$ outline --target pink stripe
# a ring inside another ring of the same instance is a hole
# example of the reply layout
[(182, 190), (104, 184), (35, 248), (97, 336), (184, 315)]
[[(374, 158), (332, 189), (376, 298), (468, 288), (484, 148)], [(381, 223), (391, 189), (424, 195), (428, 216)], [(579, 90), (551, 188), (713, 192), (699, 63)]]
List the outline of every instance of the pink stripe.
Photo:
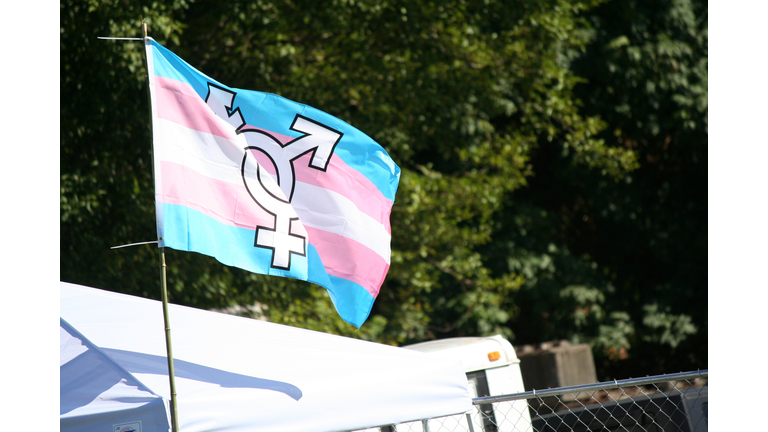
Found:
[(289, 136), (274, 132), (261, 128), (260, 128), (246, 124), (241, 129), (241, 131), (247, 131), (251, 130), (264, 132), (272, 136), (280, 142), (283, 146), (287, 143), (291, 141), (296, 139), (296, 137)]
[[(231, 139), (236, 136), (235, 132), (226, 126), (222, 126), (205, 102), (189, 84), (169, 78), (159, 76), (155, 76), (156, 80), (155, 93), (158, 117), (168, 120), (191, 129)], [(256, 130), (263, 131), (271, 135), (283, 144), (295, 139), (294, 137), (277, 133), (249, 125), (245, 125), (240, 130)]]
[(198, 211), (223, 223), (241, 228), (254, 229), (259, 225), (266, 226), (274, 226), (274, 217), (262, 209), (251, 197), (244, 185), (234, 185), (230, 183), (206, 177), (189, 168), (170, 162), (160, 162), (160, 173), (162, 184), (162, 194), (157, 199), (163, 203), (181, 205)]
[(190, 85), (176, 80), (163, 77), (155, 76), (156, 81), (155, 92), (157, 108), (157, 116), (191, 129), (230, 139), (234, 139), (236, 135), (233, 129), (222, 125), (205, 102), (194, 90)]
[[(296, 181), (312, 185), (332, 191), (348, 198), (362, 212), (384, 225), (387, 232), (391, 235), (390, 216), (392, 204), (391, 200), (385, 198), (380, 192), (368, 179), (346, 165), (343, 160), (334, 155), (326, 172), (309, 168), (296, 170)], [(251, 151), (259, 163), (268, 173), (275, 175), (276, 170), (269, 158), (260, 151)], [(308, 167), (311, 157), (311, 152), (297, 159), (293, 164), (297, 167)]]
[[(356, 205), (358, 209), (384, 225), (387, 232), (391, 235), (390, 220), (390, 214), (393, 203), (382, 195), (376, 186), (371, 183), (369, 179), (350, 167), (339, 157), (333, 154), (326, 172), (313, 169), (302, 169), (296, 171), (296, 181), (314, 185), (337, 193), (346, 197)], [(312, 154), (306, 154), (295, 161), (296, 166), (308, 166)]]
[[(364, 213), (383, 224), (387, 232), (391, 234), (390, 217), (392, 201), (384, 197), (368, 178), (348, 166), (341, 158), (333, 154), (327, 172), (311, 169), (297, 169), (295, 180), (333, 191), (348, 198)], [(217, 121), (209, 108), (189, 84), (167, 78), (156, 76), (156, 93), (158, 117), (165, 119), (193, 130), (233, 139), (236, 135), (233, 130), (223, 126)], [(247, 125), (243, 129), (251, 129), (264, 130), (284, 144), (295, 138)], [(294, 162), (296, 166), (306, 167), (309, 163), (310, 154), (306, 154)], [(275, 170), (271, 163), (263, 163), (266, 170), (274, 175)], [(269, 160), (257, 151), (254, 155), (262, 162)]]
[(360, 243), (345, 237), (310, 227), (306, 227), (310, 242), (316, 249), (328, 274), (352, 281), (364, 287), (375, 299), (389, 268), (389, 264), (380, 256)]
[[(274, 226), (274, 218), (263, 210), (250, 196), (244, 186), (236, 185), (206, 177), (190, 169), (171, 162), (161, 162), (160, 167), (163, 190), (159, 202), (180, 205), (196, 210), (223, 223), (247, 229), (255, 229), (257, 225)], [(319, 229), (309, 227), (304, 228), (302, 224), (294, 224), (292, 233), (308, 237), (309, 243), (315, 246), (328, 274), (355, 282), (363, 287), (376, 298), (389, 266), (383, 258), (363, 245), (351, 239)]]

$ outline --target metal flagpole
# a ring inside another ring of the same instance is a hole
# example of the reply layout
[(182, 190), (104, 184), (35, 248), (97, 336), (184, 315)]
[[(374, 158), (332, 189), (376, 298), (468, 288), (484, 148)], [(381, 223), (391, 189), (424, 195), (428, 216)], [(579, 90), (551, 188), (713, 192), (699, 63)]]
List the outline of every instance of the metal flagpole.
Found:
[[(174, 366), (171, 341), (171, 333), (168, 309), (167, 280), (167, 268), (164, 247), (159, 246), (159, 256), (161, 275), (161, 290), (168, 366), (171, 397), (170, 402), (171, 426), (173, 432), (178, 432), (177, 397), (175, 385), (175, 379)], [(144, 62), (148, 80), (147, 91), (150, 113), (149, 117), (150, 127), (150, 139), (152, 139), (153, 129), (151, 97), (151, 92), (149, 86), (149, 68), (145, 44), (144, 51)], [(98, 39), (109, 40), (142, 41), (146, 44), (148, 36), (148, 28), (146, 23), (142, 23), (143, 31), (143, 38), (107, 37), (98, 37)], [(155, 241), (151, 241), (135, 243), (112, 247), (111, 249), (154, 243), (160, 243), (161, 239)], [(153, 177), (155, 176), (153, 163)], [(151, 150), (154, 147), (152, 142)]]
[(164, 247), (159, 247), (161, 275), (161, 284), (163, 311), (166, 339), (167, 356), (168, 364), (170, 387), (171, 392), (170, 409), (172, 420), (172, 432), (178, 432), (178, 421), (176, 399), (177, 399), (175, 386), (174, 367), (171, 343), (170, 328), (168, 309), (166, 270), (166, 265)]
[[(165, 334), (169, 377), (171, 395), (170, 404), (171, 421), (172, 431), (177, 432), (179, 428), (177, 410), (177, 396), (176, 392), (174, 366), (171, 341), (171, 333), (168, 309), (167, 280), (167, 267), (165, 257), (165, 248), (160, 245), (159, 252), (161, 279), (161, 288)], [(144, 56), (148, 82), (147, 90), (150, 112), (149, 118), (150, 124), (150, 139), (152, 139), (153, 129), (153, 125), (151, 99), (151, 92), (149, 86), (149, 67), (145, 45)], [(145, 44), (148, 37), (148, 28), (146, 23), (142, 23), (144, 39)], [(153, 178), (154, 176), (154, 163), (153, 165)]]

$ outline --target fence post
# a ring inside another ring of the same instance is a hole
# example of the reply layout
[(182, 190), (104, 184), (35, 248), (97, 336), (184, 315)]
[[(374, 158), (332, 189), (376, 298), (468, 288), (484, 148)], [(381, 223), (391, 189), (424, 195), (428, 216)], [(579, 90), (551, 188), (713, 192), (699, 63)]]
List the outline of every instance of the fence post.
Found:
[(429, 427), (429, 419), (423, 419), (422, 422), (422, 428), (424, 432), (430, 432)]
[(467, 412), (466, 417), (468, 424), (469, 432), (474, 432), (473, 423), (472, 424), (471, 414)]

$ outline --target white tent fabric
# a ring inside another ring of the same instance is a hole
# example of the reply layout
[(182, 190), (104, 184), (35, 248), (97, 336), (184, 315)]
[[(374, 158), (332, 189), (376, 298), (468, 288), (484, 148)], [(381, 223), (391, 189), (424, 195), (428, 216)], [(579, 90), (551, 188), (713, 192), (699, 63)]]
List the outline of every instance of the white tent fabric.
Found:
[[(312, 331), (171, 304), (169, 308), (180, 432), (225, 431), (345, 431), (467, 412), (473, 408), (461, 362), (436, 359), (419, 352)], [(79, 421), (101, 422), (103, 431), (117, 431), (119, 425), (139, 425), (138, 432), (156, 431), (158, 399), (162, 401), (166, 412), (170, 397), (161, 302), (61, 282), (60, 303), (62, 330), (61, 430), (86, 430), (74, 426)], [(79, 363), (86, 364), (79, 374), (100, 383), (80, 395), (64, 380)], [(95, 362), (112, 371), (108, 378), (86, 372)], [(95, 357), (90, 363), (80, 360), (85, 356)]]
[(164, 400), (141, 383), (127, 371), (111, 359), (62, 319), (60, 326), (60, 429), (85, 432), (109, 431), (127, 432), (132, 430), (148, 432), (166, 432), (169, 424)]

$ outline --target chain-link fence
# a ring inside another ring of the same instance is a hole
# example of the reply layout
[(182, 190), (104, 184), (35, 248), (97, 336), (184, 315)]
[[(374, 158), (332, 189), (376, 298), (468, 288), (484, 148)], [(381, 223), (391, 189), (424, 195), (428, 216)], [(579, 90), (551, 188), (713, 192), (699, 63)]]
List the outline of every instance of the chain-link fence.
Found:
[(473, 398), (474, 409), (472, 413), (380, 427), (381, 432), (594, 432), (707, 432), (707, 395), (708, 371), (700, 371), (565, 387), (498, 396)]

